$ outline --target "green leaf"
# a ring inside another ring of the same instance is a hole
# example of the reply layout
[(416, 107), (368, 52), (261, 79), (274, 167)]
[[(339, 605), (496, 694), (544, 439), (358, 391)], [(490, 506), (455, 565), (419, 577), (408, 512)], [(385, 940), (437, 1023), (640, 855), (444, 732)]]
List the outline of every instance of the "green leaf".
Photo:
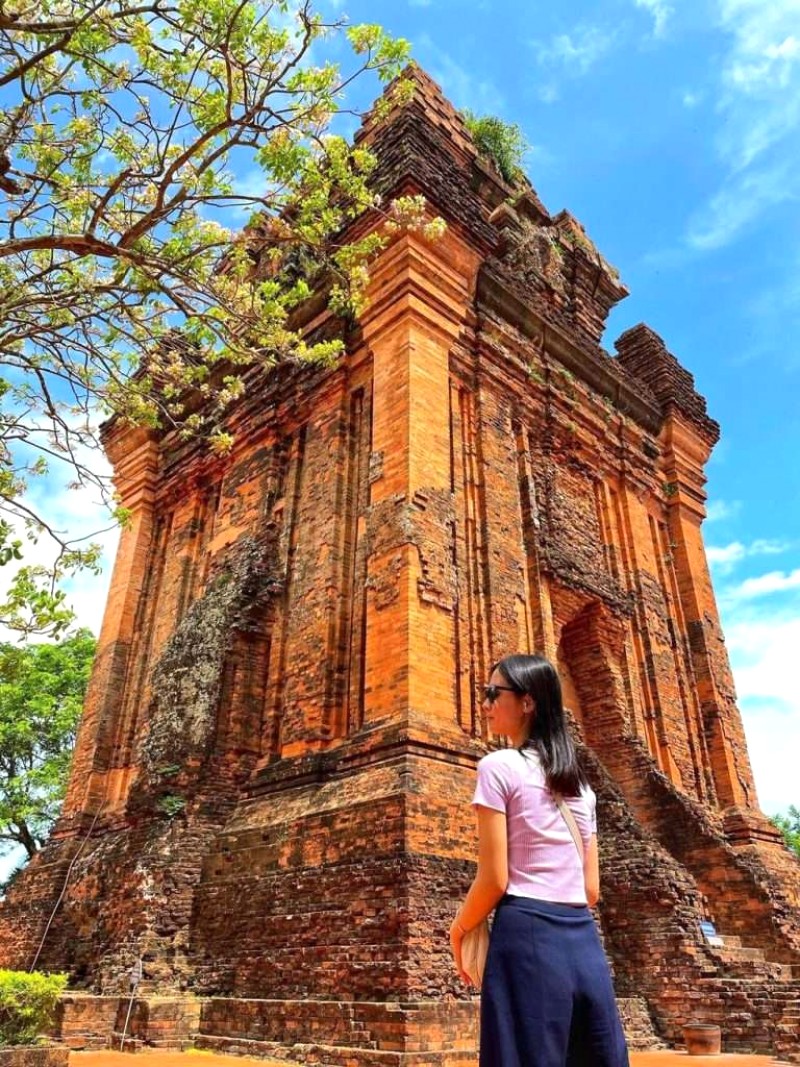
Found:
[(42, 845), (57, 816), (66, 787), (72, 751), (95, 650), (96, 642), (89, 630), (82, 630), (59, 643), (23, 645), (0, 643), (0, 831), (6, 839), (23, 846), (30, 854)]

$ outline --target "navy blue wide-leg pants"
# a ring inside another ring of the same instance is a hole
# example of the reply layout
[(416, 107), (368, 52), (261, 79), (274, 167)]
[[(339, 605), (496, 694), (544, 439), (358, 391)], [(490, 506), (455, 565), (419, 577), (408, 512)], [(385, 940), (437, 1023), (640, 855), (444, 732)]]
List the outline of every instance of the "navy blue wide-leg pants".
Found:
[(628, 1055), (607, 962), (590, 909), (507, 895), (497, 905), (481, 992), (480, 1067), (628, 1067)]

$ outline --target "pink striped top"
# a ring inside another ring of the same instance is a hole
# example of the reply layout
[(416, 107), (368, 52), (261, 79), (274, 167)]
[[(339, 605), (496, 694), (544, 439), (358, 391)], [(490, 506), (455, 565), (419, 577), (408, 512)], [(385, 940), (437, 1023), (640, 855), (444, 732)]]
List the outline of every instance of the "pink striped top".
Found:
[[(477, 770), (477, 784), (472, 803), (505, 812), (507, 817), (509, 879), (507, 894), (569, 904), (587, 904), (581, 859), (567, 825), (546, 785), (539, 757), (535, 750), (526, 748), (524, 757), (517, 749), (510, 748), (491, 752), (480, 760)], [(587, 785), (579, 797), (564, 798), (574, 816), (586, 849), (596, 831), (596, 796)]]

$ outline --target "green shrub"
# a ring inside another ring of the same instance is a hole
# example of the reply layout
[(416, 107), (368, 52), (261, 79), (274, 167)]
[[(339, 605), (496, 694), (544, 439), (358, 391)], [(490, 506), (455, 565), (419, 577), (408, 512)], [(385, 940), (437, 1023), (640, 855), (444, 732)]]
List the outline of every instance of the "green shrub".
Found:
[(7, 970), (0, 970), (0, 1047), (37, 1044), (40, 1036), (52, 1023), (57, 1000), (66, 987), (67, 974), (56, 974), (30, 973)]
[(169, 818), (173, 818), (186, 808), (186, 799), (179, 794), (174, 794), (168, 793), (161, 796), (156, 805), (158, 810)]
[(493, 161), (505, 180), (513, 184), (522, 177), (521, 165), (527, 146), (524, 136), (518, 125), (503, 122), (501, 119), (491, 116), (480, 117), (467, 110), (462, 112), (465, 123), (479, 152)]

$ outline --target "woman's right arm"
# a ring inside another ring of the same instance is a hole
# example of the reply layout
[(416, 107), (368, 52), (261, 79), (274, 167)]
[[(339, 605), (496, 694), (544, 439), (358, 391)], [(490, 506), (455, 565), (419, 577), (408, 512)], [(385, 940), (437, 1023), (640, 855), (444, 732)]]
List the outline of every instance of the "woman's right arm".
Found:
[(505, 892), (508, 884), (507, 831), (507, 814), (476, 804), (479, 842), (477, 872), (457, 917), (459, 923), (466, 932), (476, 926), (493, 911), (496, 905)]
[(584, 864), (584, 880), (588, 906), (593, 907), (597, 904), (600, 895), (599, 878), (599, 859), (597, 833), (592, 833), (589, 846), (585, 851)]
[(508, 882), (506, 813), (477, 804), (479, 844), (478, 867), (475, 877), (464, 901), (450, 928), (450, 941), (456, 967), (462, 979), (466, 982), (472, 981), (463, 968), (462, 943), (465, 933), (483, 921), (491, 912), (505, 892)]

